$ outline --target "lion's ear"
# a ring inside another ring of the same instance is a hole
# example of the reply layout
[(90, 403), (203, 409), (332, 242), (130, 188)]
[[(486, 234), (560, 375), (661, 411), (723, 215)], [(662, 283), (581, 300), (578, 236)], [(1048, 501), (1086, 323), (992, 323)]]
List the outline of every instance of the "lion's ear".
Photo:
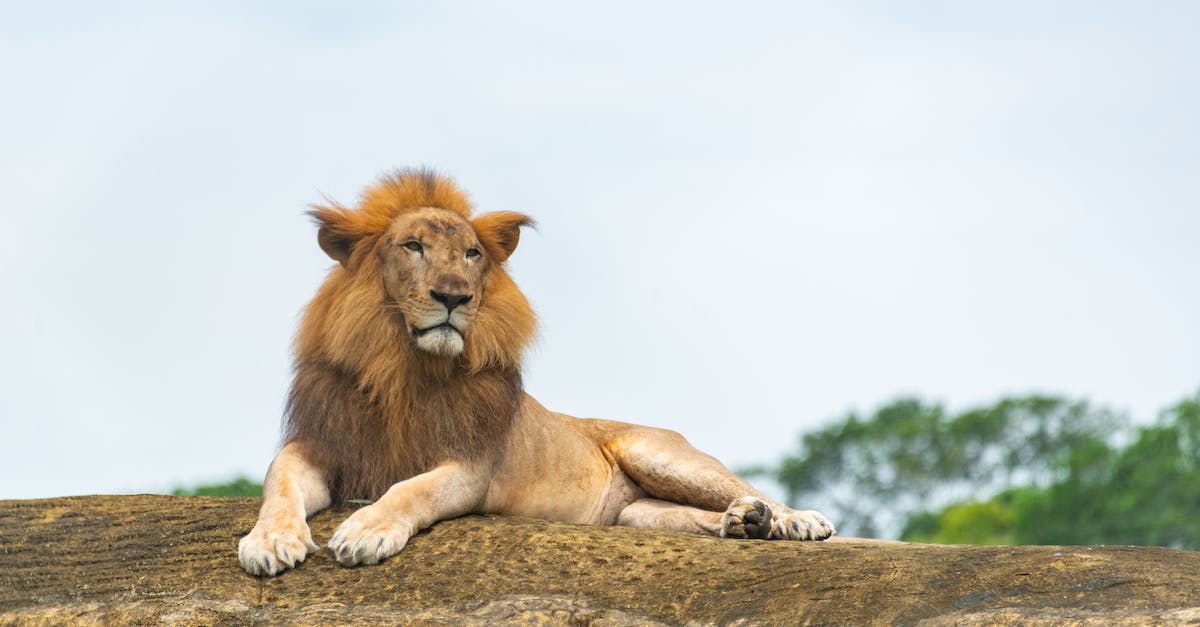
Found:
[(346, 266), (354, 246), (363, 235), (353, 222), (348, 217), (344, 209), (319, 206), (315, 206), (308, 213), (319, 226), (318, 237), (318, 243), (321, 249), (330, 257), (339, 262), (342, 266)]
[(508, 211), (502, 211), (480, 215), (472, 221), (473, 227), (484, 245), (488, 250), (489, 255), (498, 261), (504, 261), (509, 258), (519, 243), (521, 227), (534, 227), (536, 222), (530, 217), (520, 213)]

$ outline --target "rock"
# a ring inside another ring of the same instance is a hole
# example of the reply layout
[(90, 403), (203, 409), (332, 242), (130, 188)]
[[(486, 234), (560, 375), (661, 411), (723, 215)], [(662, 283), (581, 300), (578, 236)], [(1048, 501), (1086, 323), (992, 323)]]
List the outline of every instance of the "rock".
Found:
[[(615, 625), (680, 624), (1044, 624), (1063, 625), (1166, 624), (1200, 621), (1200, 553), (1145, 547), (990, 547), (927, 545), (856, 540), (816, 543), (725, 540), (672, 533), (573, 525), (491, 516), (470, 516), (440, 523), (413, 538), (404, 552), (375, 567), (343, 568), (326, 551), (309, 557), (302, 566), (271, 579), (247, 575), (237, 563), (237, 540), (252, 528), (259, 500), (140, 495), (75, 497), (25, 501), (0, 501), (0, 624), (320, 624), (351, 621), (367, 624), (494, 624), (500, 622)], [(319, 544), (355, 507), (346, 505), (316, 515), (310, 523)]]

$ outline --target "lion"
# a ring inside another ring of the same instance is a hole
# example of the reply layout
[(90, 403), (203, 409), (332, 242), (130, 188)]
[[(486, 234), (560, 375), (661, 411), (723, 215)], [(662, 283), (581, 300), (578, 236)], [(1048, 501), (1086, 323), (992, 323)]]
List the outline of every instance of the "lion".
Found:
[(816, 511), (797, 511), (769, 498), (673, 431), (601, 419), (580, 419), (546, 409), (522, 389), (521, 358), (537, 327), (535, 314), (504, 267), (532, 218), (508, 210), (475, 216), (467, 195), (450, 179), (430, 170), (410, 169), (388, 174), (366, 190), (354, 210), (335, 203), (312, 206), (319, 247), (336, 262), (303, 314), (294, 346), (294, 379), (286, 402), (284, 442), (267, 470), (259, 519), (239, 544), (239, 564), (252, 575), (273, 576), (300, 563), (318, 548), (307, 524), (308, 517), (337, 501), (373, 500), (343, 521), (327, 543), (334, 557), (345, 566), (375, 564), (401, 551), (414, 534), (438, 521), (473, 513), (490, 513), (565, 522), (680, 531), (728, 538), (824, 540), (836, 533), (832, 524)]

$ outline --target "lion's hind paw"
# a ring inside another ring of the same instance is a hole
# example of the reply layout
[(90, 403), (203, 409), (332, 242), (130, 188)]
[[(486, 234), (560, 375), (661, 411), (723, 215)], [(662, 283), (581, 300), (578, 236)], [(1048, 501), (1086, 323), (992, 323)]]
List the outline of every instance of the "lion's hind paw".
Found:
[(772, 515), (770, 507), (763, 501), (752, 496), (747, 496), (735, 500), (728, 507), (721, 520), (720, 537), (759, 539), (766, 539), (770, 536)]
[(815, 511), (797, 511), (791, 510), (776, 515), (772, 521), (770, 539), (791, 540), (825, 540), (836, 533), (834, 526), (822, 515)]

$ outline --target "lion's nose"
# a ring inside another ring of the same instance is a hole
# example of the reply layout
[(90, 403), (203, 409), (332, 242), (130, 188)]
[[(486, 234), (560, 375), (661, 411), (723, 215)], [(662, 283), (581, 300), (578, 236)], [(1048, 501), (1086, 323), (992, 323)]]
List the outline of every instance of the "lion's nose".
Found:
[(457, 307), (470, 301), (473, 296), (466, 294), (452, 294), (439, 292), (431, 290), (430, 295), (434, 300), (445, 305), (448, 311), (452, 311)]

